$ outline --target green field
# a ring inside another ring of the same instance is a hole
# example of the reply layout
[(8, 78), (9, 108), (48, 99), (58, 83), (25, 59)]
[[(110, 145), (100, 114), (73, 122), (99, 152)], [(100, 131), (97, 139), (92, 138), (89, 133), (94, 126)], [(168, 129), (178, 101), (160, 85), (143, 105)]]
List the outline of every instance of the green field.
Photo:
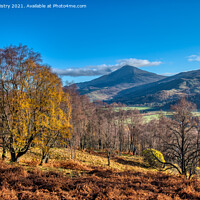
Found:
[[(145, 122), (147, 123), (152, 120), (155, 119), (159, 119), (159, 117), (163, 115), (168, 117), (172, 116), (173, 113), (172, 112), (164, 111), (153, 111), (154, 108), (152, 107), (147, 107), (141, 106), (143, 107), (130, 106), (132, 107), (126, 106), (128, 107), (116, 107), (115, 110), (117, 112), (120, 110), (124, 110), (126, 111), (130, 110), (134, 110), (136, 109), (140, 111), (142, 111), (142, 115)], [(131, 120), (127, 119), (127, 123), (130, 123), (130, 121)], [(200, 116), (200, 113), (198, 112), (194, 114), (199, 114)]]
[[(173, 114), (173, 112), (169, 111), (156, 111), (152, 110), (155, 108), (151, 107), (142, 107), (132, 106), (129, 106), (125, 107), (116, 107), (115, 110), (117, 112), (120, 110), (125, 110), (125, 111), (137, 109), (137, 110), (141, 111), (143, 118), (145, 123), (147, 123), (152, 120), (155, 119), (159, 119), (160, 116), (165, 116), (171, 118)], [(200, 118), (200, 112), (199, 110), (194, 112), (193, 113), (194, 116), (199, 116)], [(130, 119), (128, 119), (127, 118), (126, 123), (130, 123)]]
[(135, 110), (136, 109), (142, 111), (154, 109), (151, 107), (138, 107), (134, 106), (136, 107), (132, 106), (134, 107), (130, 106), (132, 107), (126, 106), (128, 107), (115, 107), (115, 111), (123, 110), (127, 110), (125, 111), (130, 110)]

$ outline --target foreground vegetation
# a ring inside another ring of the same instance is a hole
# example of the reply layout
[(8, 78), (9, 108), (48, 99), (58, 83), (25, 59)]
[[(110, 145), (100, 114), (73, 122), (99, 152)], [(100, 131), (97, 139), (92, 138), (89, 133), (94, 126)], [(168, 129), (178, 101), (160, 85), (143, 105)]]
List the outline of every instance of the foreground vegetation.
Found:
[(53, 149), (52, 156), (48, 164), (40, 165), (40, 156), (38, 151), (31, 151), (21, 159), (20, 163), (8, 164), (5, 161), (0, 163), (0, 178), (1, 182), (0, 191), (0, 198), (6, 200), (23, 200), (32, 199), (39, 200), (75, 199), (111, 199), (164, 199), (168, 200), (173, 199), (200, 199), (200, 183), (195, 177), (191, 180), (188, 180), (183, 177), (172, 174), (160, 172), (148, 168), (148, 164), (144, 162), (142, 158), (137, 156), (132, 156), (128, 154), (123, 154), (120, 156), (112, 156), (110, 168), (105, 165), (106, 156), (105, 152), (90, 151), (90, 152), (77, 151), (77, 160), (75, 161), (70, 159), (70, 149)]

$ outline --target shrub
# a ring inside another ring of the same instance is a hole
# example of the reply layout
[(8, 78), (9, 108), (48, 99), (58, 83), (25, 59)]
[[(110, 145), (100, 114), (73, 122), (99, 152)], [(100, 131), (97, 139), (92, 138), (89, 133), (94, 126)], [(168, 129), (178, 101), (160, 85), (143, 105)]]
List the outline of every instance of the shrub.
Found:
[[(152, 167), (159, 168), (163, 168), (164, 166), (164, 164), (160, 163), (162, 162), (166, 162), (165, 161), (163, 154), (159, 151), (151, 148), (148, 148), (142, 152), (143, 158), (144, 156), (144, 161), (148, 162), (148, 164)], [(158, 160), (162, 161), (161, 162), (158, 161)]]

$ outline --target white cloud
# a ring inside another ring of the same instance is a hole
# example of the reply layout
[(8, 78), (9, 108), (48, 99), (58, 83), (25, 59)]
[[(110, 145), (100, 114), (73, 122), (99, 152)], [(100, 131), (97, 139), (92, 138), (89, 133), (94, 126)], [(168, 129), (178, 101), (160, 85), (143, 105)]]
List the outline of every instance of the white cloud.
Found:
[(192, 62), (193, 61), (200, 61), (200, 55), (190, 55), (192, 56), (188, 56), (188, 61)]
[(122, 67), (123, 66), (128, 65), (136, 67), (140, 67), (155, 66), (160, 65), (162, 62), (159, 61), (151, 62), (147, 60), (138, 59), (134, 58), (129, 58), (131, 59), (127, 59), (117, 60), (115, 65), (106, 65), (106, 64), (95, 66), (87, 66), (83, 68), (76, 68), (58, 69), (54, 68), (53, 71), (59, 75), (66, 76), (78, 77), (81, 76), (94, 76), (105, 75), (110, 73)]
[(132, 58), (128, 59), (124, 59), (116, 61), (119, 63), (120, 63), (121, 66), (128, 65), (134, 66), (136, 67), (140, 67), (155, 66), (160, 65), (162, 62), (159, 61), (151, 62), (147, 60), (138, 59)]
[(57, 73), (58, 75), (67, 76), (77, 77), (82, 76), (95, 76), (107, 74), (117, 69), (115, 66), (102, 65), (97, 65), (99, 66), (90, 66), (82, 68), (75, 68), (59, 69), (53, 69), (53, 72)]

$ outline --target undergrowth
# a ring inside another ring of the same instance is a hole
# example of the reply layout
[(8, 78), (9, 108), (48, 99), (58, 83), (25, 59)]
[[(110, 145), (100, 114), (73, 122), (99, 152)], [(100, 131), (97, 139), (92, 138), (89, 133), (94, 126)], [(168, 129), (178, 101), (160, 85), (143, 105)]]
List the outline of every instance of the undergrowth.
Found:
[(70, 160), (70, 152), (66, 149), (54, 149), (51, 155), (51, 159), (49, 163), (39, 167), (40, 155), (38, 150), (32, 150), (20, 160), (20, 163), (12, 164), (7, 161), (7, 162), (0, 161), (0, 200), (26, 200), (30, 199), (35, 200), (50, 200), (91, 199), (109, 199), (107, 200), (116, 199), (153, 199), (164, 200), (177, 199), (200, 199), (200, 181), (197, 179), (187, 180), (183, 177), (171, 174), (163, 173), (148, 169), (141, 157), (133, 156), (126, 154), (122, 154), (122, 156), (112, 156), (111, 167), (106, 166), (107, 161), (105, 152), (90, 151), (90, 152), (77, 151), (77, 160)]

